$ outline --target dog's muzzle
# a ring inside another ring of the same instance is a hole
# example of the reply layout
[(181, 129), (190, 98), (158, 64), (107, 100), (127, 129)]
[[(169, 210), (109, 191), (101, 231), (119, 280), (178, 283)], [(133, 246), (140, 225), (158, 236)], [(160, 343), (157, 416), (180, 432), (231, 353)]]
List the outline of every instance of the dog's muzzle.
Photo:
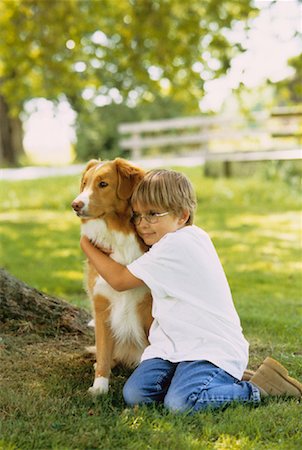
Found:
[(71, 205), (74, 211), (75, 211), (78, 216), (80, 216), (84, 215), (83, 213), (84, 207), (85, 205), (83, 201), (79, 200), (74, 200)]

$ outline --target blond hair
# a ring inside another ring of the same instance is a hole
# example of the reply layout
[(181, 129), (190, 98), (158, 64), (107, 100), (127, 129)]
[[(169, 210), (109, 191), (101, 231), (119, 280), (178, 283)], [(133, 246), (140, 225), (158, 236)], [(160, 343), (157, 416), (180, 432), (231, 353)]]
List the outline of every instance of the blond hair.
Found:
[(132, 206), (139, 205), (147, 205), (159, 211), (164, 210), (170, 211), (179, 217), (186, 210), (190, 215), (186, 225), (190, 225), (193, 223), (194, 215), (194, 211), (196, 207), (196, 199), (194, 190), (190, 181), (183, 173), (172, 170), (164, 169), (155, 169), (147, 172), (143, 178), (136, 187), (132, 195), (131, 202)]

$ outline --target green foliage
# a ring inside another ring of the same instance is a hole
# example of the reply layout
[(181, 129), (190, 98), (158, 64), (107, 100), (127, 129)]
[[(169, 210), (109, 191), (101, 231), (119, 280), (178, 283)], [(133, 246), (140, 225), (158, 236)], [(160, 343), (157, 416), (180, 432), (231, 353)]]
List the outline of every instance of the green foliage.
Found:
[[(86, 393), (93, 377), (92, 361), (83, 356), (83, 347), (93, 341), (93, 336), (59, 336), (53, 340), (26, 334), (14, 336), (2, 333), (0, 362), (3, 379), (0, 393), (1, 435), (0, 448), (29, 450), (36, 449), (148, 449), (195, 450), (216, 449), (237, 450), (242, 449), (297, 450), (301, 447), (300, 404), (298, 400), (270, 399), (257, 408), (238, 405), (222, 411), (200, 413), (194, 416), (174, 415), (158, 407), (129, 409), (125, 407), (122, 397), (122, 386), (130, 373), (120, 368), (113, 369), (111, 392), (107, 396), (94, 400)], [(196, 223), (208, 231), (214, 242), (227, 274), (245, 334), (250, 343), (250, 368), (255, 369), (266, 355), (271, 355), (287, 366), (293, 376), (301, 378), (301, 275), (301, 251), (300, 228), (301, 193), (297, 185), (286, 183), (280, 178), (265, 179), (259, 176), (237, 179), (211, 179), (203, 177), (200, 167), (181, 169), (190, 177), (197, 191), (198, 203)], [(73, 303), (89, 306), (82, 289), (82, 255), (79, 248), (79, 219), (72, 214), (69, 204), (78, 191), (79, 176), (41, 180), (0, 183), (0, 189), (4, 194), (1, 203), (1, 224), (2, 250), (1, 260), (8, 270), (31, 285), (50, 293), (63, 296)]]
[(276, 84), (276, 91), (280, 99), (280, 103), (287, 105), (290, 104), (297, 104), (302, 103), (302, 86), (301, 82), (302, 76), (302, 60), (301, 54), (296, 57), (292, 58), (288, 61), (289, 66), (291, 66), (295, 71), (293, 75), (289, 79), (283, 80), (277, 83)]
[(163, 117), (167, 118), (181, 116), (186, 110), (187, 106), (180, 102), (174, 101), (169, 97), (157, 97), (153, 102), (144, 102), (135, 107), (130, 107), (125, 104), (117, 104), (113, 103), (109, 105), (101, 107), (94, 107), (92, 106), (82, 109), (77, 118), (77, 155), (80, 160), (87, 160), (91, 158), (112, 159), (117, 156), (128, 157), (127, 153), (119, 148), (118, 142), (120, 138), (118, 131), (118, 125), (123, 122), (132, 122), (144, 120), (155, 120)]
[(35, 97), (46, 97), (55, 99), (64, 92), (66, 94), (77, 91), (83, 85), (80, 77), (76, 76), (73, 67), (79, 56), (78, 51), (72, 52), (65, 45), (69, 38), (78, 43), (83, 30), (81, 26), (81, 9), (77, 3), (71, 0), (63, 1), (53, 0), (51, 9), (48, 3), (31, 0), (24, 2), (20, 0), (13, 1), (5, 0), (0, 3), (0, 67), (1, 93), (5, 98), (10, 107), (11, 112), (15, 114), (21, 112), (25, 101)]
[[(22, 112), (25, 102), (33, 98), (42, 97), (57, 101), (64, 97), (78, 114), (77, 132), (78, 142), (76, 149), (79, 159), (87, 159), (102, 154), (111, 158), (118, 155), (116, 125), (119, 119), (128, 121), (155, 118), (167, 112), (166, 118), (184, 111), (184, 104), (195, 112), (204, 90), (204, 82), (225, 73), (233, 56), (240, 51), (240, 47), (229, 43), (225, 32), (232, 27), (233, 21), (246, 21), (258, 11), (252, 5), (252, 0), (230, 0), (222, 2), (215, 0), (185, 2), (181, 0), (130, 0), (122, 0), (113, 4), (108, 0), (87, 1), (83, 0), (51, 0), (51, 8), (48, 1), (32, 0), (2, 0), (0, 4), (0, 94), (8, 105), (10, 114), (15, 116)], [(94, 103), (100, 97), (112, 100), (113, 107), (95, 108)], [(141, 105), (135, 112), (129, 107), (136, 105)], [(154, 103), (158, 108), (155, 114), (155, 108), (145, 106)], [(161, 108), (166, 100), (170, 108)]]
[[(156, 93), (161, 90), (161, 79), (169, 83), (169, 94), (175, 98), (195, 102), (203, 90), (204, 76), (212, 78), (226, 70), (237, 46), (230, 45), (225, 36), (225, 31), (231, 27), (234, 20), (245, 20), (256, 14), (256, 9), (251, 6), (252, 0), (230, 0), (222, 2), (215, 0), (184, 2), (180, 0), (155, 1), (151, 0), (134, 1), (122, 0), (113, 4), (108, 0), (89, 1), (81, 0), (52, 0), (50, 7), (48, 2), (36, 0), (1, 0), (0, 5), (0, 68), (1, 92), (12, 110), (19, 112), (26, 100), (36, 97), (58, 98), (62, 95), (66, 95), (75, 109), (80, 110), (82, 90), (88, 87), (94, 88), (97, 94), (107, 94), (113, 88), (118, 90), (125, 98), (134, 91), (141, 97), (148, 92)], [(191, 70), (196, 61), (202, 64), (202, 72)], [(220, 61), (215, 71), (210, 62), (213, 58)]]

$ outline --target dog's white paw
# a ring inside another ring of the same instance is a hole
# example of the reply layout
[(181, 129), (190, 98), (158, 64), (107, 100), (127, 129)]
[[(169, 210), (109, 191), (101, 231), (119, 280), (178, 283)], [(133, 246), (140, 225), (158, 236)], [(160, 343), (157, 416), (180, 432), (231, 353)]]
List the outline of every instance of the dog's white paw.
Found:
[(97, 377), (94, 379), (94, 383), (93, 386), (88, 389), (88, 392), (94, 396), (107, 394), (109, 389), (109, 379), (104, 377)]
[(96, 346), (86, 346), (85, 349), (85, 353), (88, 355), (95, 355), (96, 353)]
[(95, 321), (96, 320), (92, 319), (88, 322), (87, 326), (93, 328), (95, 328)]

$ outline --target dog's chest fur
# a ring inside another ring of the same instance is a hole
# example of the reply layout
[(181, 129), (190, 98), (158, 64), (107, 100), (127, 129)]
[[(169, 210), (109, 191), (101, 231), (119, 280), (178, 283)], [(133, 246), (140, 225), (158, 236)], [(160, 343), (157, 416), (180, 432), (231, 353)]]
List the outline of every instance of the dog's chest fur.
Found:
[[(111, 307), (110, 322), (113, 334), (118, 342), (132, 342), (141, 347), (145, 347), (145, 335), (138, 317), (137, 306), (144, 298), (148, 290), (145, 286), (127, 291), (121, 292), (116, 291), (99, 275), (95, 278), (92, 296), (101, 295), (107, 298)], [(109, 230), (104, 220), (100, 219), (93, 219), (81, 224), (81, 234), (86, 236), (96, 245), (111, 252), (111, 258), (125, 266), (143, 254), (136, 237), (134, 233), (126, 234), (121, 231), (115, 231)]]

